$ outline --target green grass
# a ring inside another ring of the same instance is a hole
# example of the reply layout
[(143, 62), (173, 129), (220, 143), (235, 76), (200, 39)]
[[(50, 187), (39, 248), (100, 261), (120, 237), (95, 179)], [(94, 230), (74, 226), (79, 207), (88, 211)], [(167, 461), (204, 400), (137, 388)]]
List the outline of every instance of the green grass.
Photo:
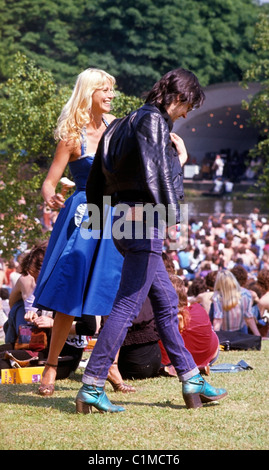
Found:
[(109, 383), (105, 387), (110, 400), (127, 408), (124, 413), (80, 415), (75, 414), (75, 397), (81, 385), (82, 369), (78, 369), (69, 379), (56, 382), (56, 391), (52, 397), (44, 398), (37, 394), (38, 385), (23, 384), (19, 385), (0, 385), (0, 450), (166, 450), (263, 450), (269, 448), (268, 423), (269, 406), (268, 393), (268, 363), (269, 341), (263, 341), (261, 351), (236, 351), (220, 352), (218, 363), (228, 362), (235, 364), (243, 358), (254, 370), (237, 373), (212, 373), (207, 380), (216, 387), (225, 387), (228, 391), (228, 397), (216, 404), (207, 405), (197, 410), (187, 410), (181, 394), (181, 386), (176, 378), (161, 377), (140, 381), (133, 381), (138, 392), (130, 394), (115, 393)]

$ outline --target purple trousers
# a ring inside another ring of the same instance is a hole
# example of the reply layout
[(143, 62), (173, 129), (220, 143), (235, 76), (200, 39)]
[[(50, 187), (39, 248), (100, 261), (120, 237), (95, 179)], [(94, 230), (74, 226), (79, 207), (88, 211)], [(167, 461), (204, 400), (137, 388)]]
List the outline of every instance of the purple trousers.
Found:
[(137, 317), (147, 296), (150, 298), (155, 318), (156, 325), (161, 339), (171, 361), (178, 375), (180, 381), (185, 381), (199, 373), (198, 369), (190, 352), (186, 349), (178, 327), (178, 297), (170, 280), (162, 258), (163, 237), (161, 237), (157, 226), (153, 226), (146, 229), (146, 224), (141, 223), (142, 238), (137, 238), (134, 228), (138, 222), (129, 222), (132, 226), (130, 238), (121, 237), (120, 230), (114, 226), (118, 219), (114, 216), (113, 225), (113, 239), (117, 248), (124, 256), (121, 281), (111, 312), (99, 336), (96, 344), (92, 352), (83, 376), (82, 383), (102, 387), (105, 383), (109, 369), (126, 336), (128, 328), (132, 325), (133, 320)]

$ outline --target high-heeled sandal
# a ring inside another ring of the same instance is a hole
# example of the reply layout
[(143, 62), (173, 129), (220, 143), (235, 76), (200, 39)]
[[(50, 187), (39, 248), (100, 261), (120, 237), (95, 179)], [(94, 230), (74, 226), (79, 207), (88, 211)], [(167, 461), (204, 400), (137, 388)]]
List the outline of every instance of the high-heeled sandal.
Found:
[(105, 392), (103, 387), (96, 387), (89, 385), (83, 384), (77, 395), (76, 400), (76, 412), (85, 414), (92, 413), (92, 407), (95, 407), (100, 413), (107, 412), (118, 412), (125, 411), (125, 408), (121, 407), (122, 406), (113, 405), (108, 398)]
[[(55, 388), (54, 383), (48, 384), (42, 384), (42, 382), (38, 390), (38, 393), (43, 396), (52, 396), (55, 390)], [(46, 368), (46, 366), (54, 368), (57, 370), (58, 365), (50, 364), (51, 363), (46, 363), (45, 366)], [(45, 373), (44, 371), (43, 376), (44, 378)]]
[(137, 391), (134, 387), (123, 382), (122, 377), (119, 371), (117, 361), (114, 361), (111, 366), (108, 373), (107, 380), (112, 386), (115, 392), (128, 393), (132, 393)]
[(177, 377), (177, 374), (175, 369), (173, 365), (171, 363), (166, 365), (161, 365), (161, 368), (159, 370), (159, 375), (163, 376), (172, 377)]
[(119, 383), (114, 383), (111, 379), (107, 378), (108, 381), (112, 386), (115, 392), (129, 393), (136, 392), (136, 389), (131, 385), (129, 385), (123, 382)]
[(200, 374), (206, 375), (209, 376), (210, 374), (210, 367), (208, 364), (207, 366), (201, 367), (199, 367)]

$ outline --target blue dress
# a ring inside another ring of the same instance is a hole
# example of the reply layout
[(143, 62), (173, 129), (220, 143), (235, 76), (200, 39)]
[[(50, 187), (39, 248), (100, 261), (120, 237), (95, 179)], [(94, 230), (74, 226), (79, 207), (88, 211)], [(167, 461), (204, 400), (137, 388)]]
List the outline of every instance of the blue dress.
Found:
[[(84, 155), (85, 145), (84, 141), (80, 158), (75, 161), (69, 163), (69, 168), (76, 186), (76, 190), (65, 202), (65, 207), (61, 209), (55, 223), (50, 239), (34, 293), (35, 297), (34, 306), (46, 310), (52, 310), (78, 317), (85, 315), (109, 315), (120, 283), (123, 258), (116, 248), (111, 237), (86, 238), (80, 225), (88, 218), (86, 207), (87, 202), (85, 190), (88, 175), (95, 155)], [(103, 231), (111, 230), (110, 224)], [(112, 211), (109, 207), (105, 209)]]

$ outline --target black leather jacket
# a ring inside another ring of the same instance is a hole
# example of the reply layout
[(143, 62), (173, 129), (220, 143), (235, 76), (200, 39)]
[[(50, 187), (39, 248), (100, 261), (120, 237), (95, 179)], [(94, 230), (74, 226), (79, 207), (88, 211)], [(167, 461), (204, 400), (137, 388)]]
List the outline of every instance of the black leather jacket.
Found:
[(183, 173), (177, 153), (171, 142), (170, 135), (172, 128), (172, 122), (167, 113), (150, 104), (145, 104), (140, 108), (124, 118), (114, 120), (109, 126), (101, 138), (87, 183), (86, 189), (87, 201), (98, 206), (101, 210), (103, 195), (111, 195), (113, 204), (122, 201), (147, 202), (155, 204), (161, 204), (166, 207), (173, 204), (177, 223), (180, 219), (179, 201), (184, 199), (183, 186)]

